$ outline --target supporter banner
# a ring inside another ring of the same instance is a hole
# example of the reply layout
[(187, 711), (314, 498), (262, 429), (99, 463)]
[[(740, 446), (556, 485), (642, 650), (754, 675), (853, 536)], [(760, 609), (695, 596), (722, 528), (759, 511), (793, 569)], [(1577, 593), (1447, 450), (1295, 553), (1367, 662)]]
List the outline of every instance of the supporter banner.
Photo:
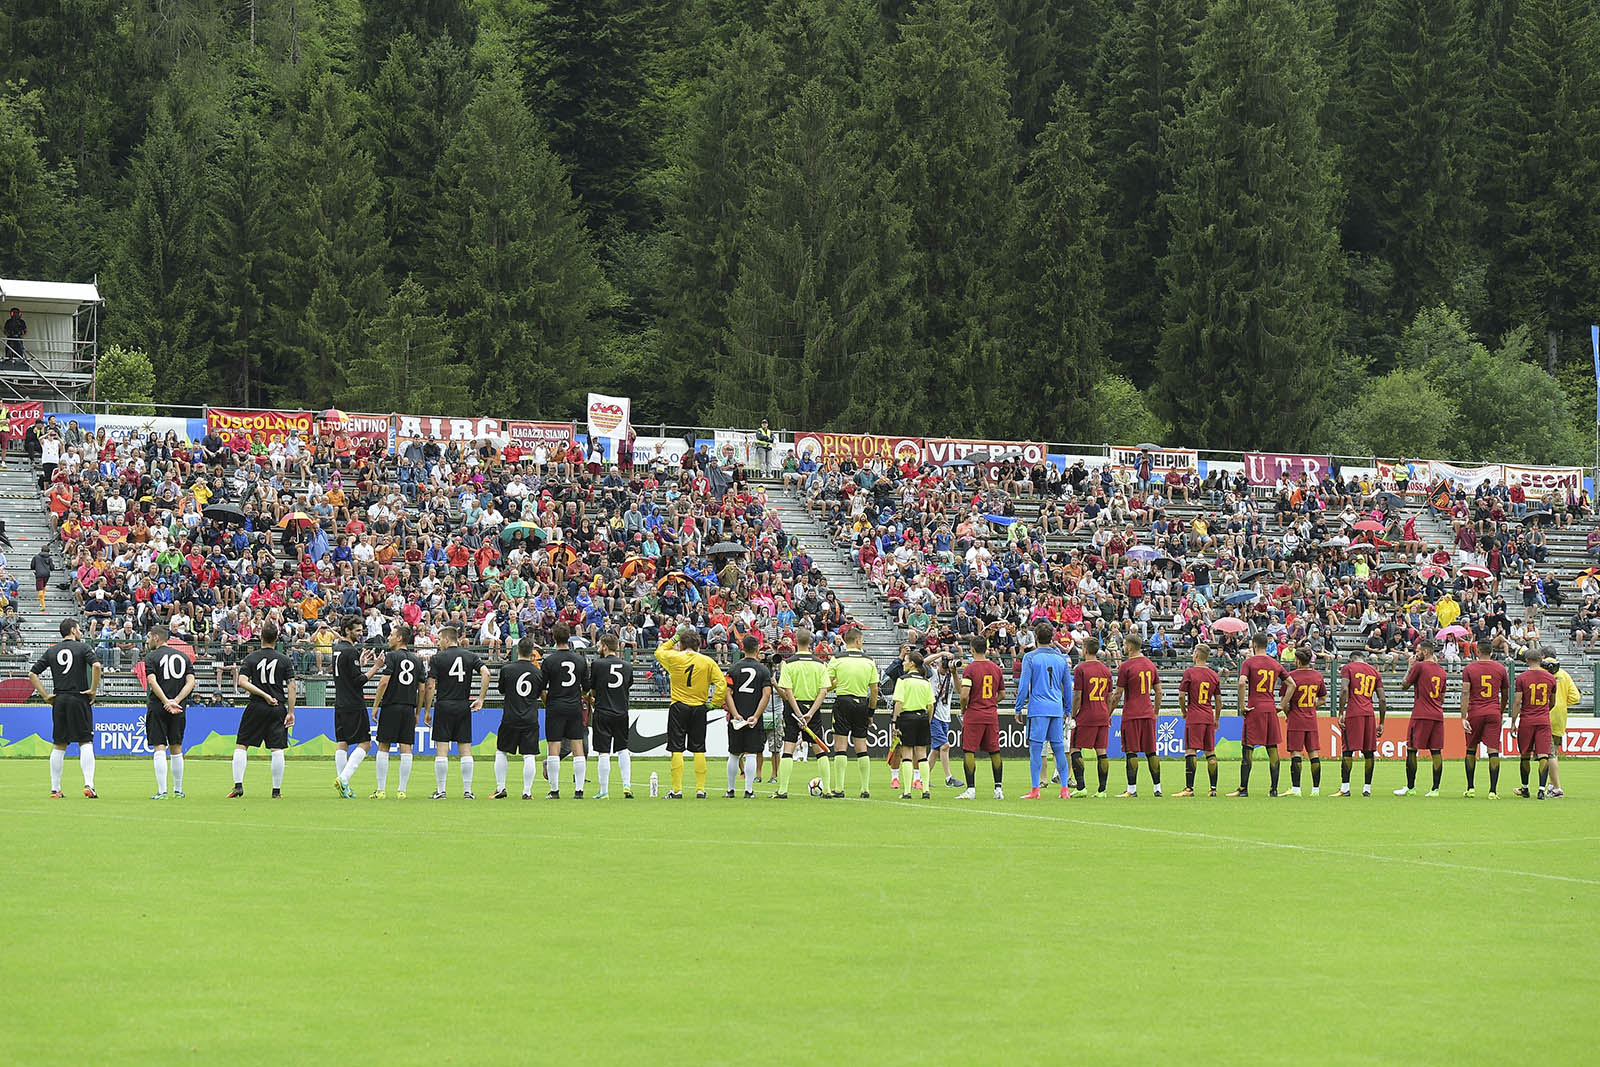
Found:
[(511, 443), (529, 452), (541, 446), (552, 456), (569, 448), (573, 440), (573, 427), (571, 423), (541, 422), (518, 420), (508, 420), (505, 424), (505, 431)]
[(1247, 478), (1252, 486), (1274, 486), (1286, 475), (1293, 481), (1306, 474), (1315, 483), (1326, 476), (1331, 468), (1331, 457), (1302, 455), (1246, 452), (1244, 466)]
[(1573, 467), (1538, 467), (1509, 465), (1503, 466), (1507, 486), (1518, 485), (1530, 492), (1543, 492), (1553, 490), (1564, 493), (1569, 490), (1582, 489), (1584, 481), (1583, 468)]
[(396, 414), (393, 418), (395, 438), (398, 444), (416, 439), (467, 443), (502, 437), (501, 421), (495, 418), (459, 419)]
[(754, 460), (753, 432), (729, 430), (714, 430), (713, 435), (713, 445), (712, 454), (724, 465), (738, 463), (751, 464)]
[(1493, 464), (1476, 467), (1461, 467), (1439, 461), (1429, 461), (1428, 468), (1433, 481), (1444, 480), (1469, 491), (1475, 490), (1481, 484), (1499, 484), (1504, 478), (1502, 465)]
[(1026, 465), (1033, 466), (1047, 462), (1047, 446), (1033, 442), (962, 439), (940, 439), (928, 438), (923, 443), (923, 460), (938, 465), (965, 458), (979, 463), (1019, 457)]
[(689, 451), (689, 447), (682, 437), (650, 437), (638, 436), (634, 442), (634, 465), (639, 466), (647, 466), (657, 457), (670, 466), (681, 466), (684, 454)]
[(625, 438), (630, 426), (631, 410), (631, 399), (626, 397), (616, 397), (589, 392), (587, 407), (588, 434), (592, 437)]
[(801, 433), (795, 436), (795, 451), (798, 456), (809, 456), (818, 461), (850, 459), (859, 464), (877, 460), (893, 463), (906, 461), (921, 462), (924, 442), (922, 438), (866, 434)]
[(39, 401), (27, 401), (23, 402), (5, 402), (4, 406), (8, 415), (9, 432), (18, 440), (35, 423), (43, 419), (43, 403)]
[[(62, 415), (58, 418), (64, 426), (71, 418), (77, 418), (80, 425), (87, 431), (105, 430), (108, 438), (120, 440), (134, 438), (143, 441), (152, 433), (163, 436), (169, 432), (175, 432), (180, 440), (189, 441), (198, 421), (182, 418), (133, 415), (110, 415), (76, 416)], [(199, 428), (203, 431), (203, 422)]]
[(323, 436), (329, 439), (341, 433), (350, 438), (353, 443), (363, 443), (378, 451), (390, 451), (393, 446), (393, 417), (388, 414), (352, 414), (345, 415), (344, 420), (336, 424), (324, 423)]
[(309, 439), (314, 418), (311, 411), (267, 411), (243, 409), (226, 409), (206, 407), (206, 431), (216, 433), (225, 444), (232, 445), (236, 438), (249, 437), (260, 437), (269, 442), (284, 439), (292, 432), (298, 431), (304, 439)]
[[(1153, 473), (1162, 473), (1174, 469), (1187, 473), (1198, 471), (1199, 463), (1198, 451), (1191, 449), (1158, 449), (1149, 451)], [(1112, 446), (1111, 451), (1111, 462), (1114, 467), (1129, 469), (1135, 468), (1142, 453), (1142, 449), (1126, 446)]]

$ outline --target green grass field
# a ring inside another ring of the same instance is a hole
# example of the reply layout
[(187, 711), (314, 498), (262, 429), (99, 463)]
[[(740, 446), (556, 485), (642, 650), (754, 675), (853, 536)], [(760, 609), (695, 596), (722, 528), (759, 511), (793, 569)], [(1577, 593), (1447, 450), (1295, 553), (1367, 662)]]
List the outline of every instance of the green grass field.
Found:
[[(49, 802), (44, 761), (0, 760), (0, 812), (5, 824), (6, 1061), (14, 1063), (239, 1062), (927, 1063), (1044, 1060), (1211, 1062), (1460, 1062), (1495, 1049), (1554, 1064), (1586, 1059), (1596, 995), (1589, 965), (1600, 945), (1600, 763), (1567, 763), (1564, 801), (1514, 800), (1515, 763), (1508, 763), (1499, 802), (1461, 799), (1461, 767), (1447, 767), (1444, 798), (1391, 797), (1403, 767), (1380, 764), (1374, 798), (1281, 799), (1248, 799), (958, 802), (941, 786), (932, 802), (893, 799), (880, 763), (873, 800), (721, 800), (722, 761), (711, 761), (713, 800), (651, 801), (642, 785), (662, 762), (636, 762), (637, 801), (432, 801), (432, 759), (418, 759), (408, 801), (339, 800), (329, 762), (291, 762), (282, 801), (270, 801), (266, 761), (252, 761), (245, 800), (227, 801), (228, 764), (192, 760), (184, 800), (155, 803), (148, 761), (102, 759), (98, 802), (80, 798), (77, 762), (66, 765), (67, 800)], [(1008, 765), (1010, 797), (1026, 788), (1026, 764)], [(492, 764), (479, 761), (478, 797), (493, 793)], [(1166, 764), (1168, 789), (1181, 787), (1182, 763)], [(370, 763), (355, 784), (372, 789)]]

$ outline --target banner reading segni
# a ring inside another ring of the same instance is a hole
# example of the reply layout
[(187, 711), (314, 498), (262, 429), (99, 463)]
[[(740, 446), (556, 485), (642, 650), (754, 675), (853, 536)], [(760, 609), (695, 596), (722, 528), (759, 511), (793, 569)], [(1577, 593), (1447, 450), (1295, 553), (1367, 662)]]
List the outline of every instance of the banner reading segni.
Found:
[(1539, 467), (1512, 465), (1506, 464), (1504, 468), (1506, 484), (1521, 486), (1525, 491), (1541, 493), (1551, 491), (1565, 492), (1583, 488), (1583, 469), (1575, 467)]
[(1320, 482), (1330, 471), (1332, 463), (1330, 456), (1319, 456), (1246, 452), (1245, 457), (1245, 473), (1252, 486), (1272, 486), (1277, 484), (1282, 477), (1287, 476), (1293, 481), (1306, 474), (1312, 482)]
[(500, 420), (493, 418), (460, 419), (396, 414), (393, 418), (395, 440), (401, 444), (414, 440), (469, 443), (499, 438), (502, 433)]
[(927, 438), (923, 444), (923, 460), (938, 465), (958, 460), (970, 460), (977, 464), (1016, 458), (1030, 467), (1045, 463), (1048, 449), (1043, 444), (1031, 442), (961, 439), (943, 439)]
[(590, 437), (622, 438), (626, 436), (630, 426), (631, 410), (631, 398), (589, 393), (587, 408), (588, 433)]
[(805, 432), (795, 436), (795, 449), (797, 456), (808, 456), (818, 461), (849, 459), (859, 464), (880, 460), (890, 463), (921, 462), (924, 442), (922, 438), (869, 434), (845, 434)]
[(271, 411), (240, 409), (226, 409), (207, 407), (206, 412), (206, 424), (208, 432), (216, 433), (225, 444), (232, 445), (235, 439), (241, 437), (259, 437), (268, 442), (284, 439), (292, 432), (298, 432), (303, 439), (309, 439), (314, 417), (311, 411)]
[[(1162, 473), (1175, 469), (1184, 473), (1197, 472), (1199, 464), (1198, 451), (1191, 449), (1162, 448), (1149, 451), (1153, 473)], [(1143, 451), (1135, 446), (1112, 446), (1111, 451), (1111, 462), (1114, 467), (1134, 470)]]

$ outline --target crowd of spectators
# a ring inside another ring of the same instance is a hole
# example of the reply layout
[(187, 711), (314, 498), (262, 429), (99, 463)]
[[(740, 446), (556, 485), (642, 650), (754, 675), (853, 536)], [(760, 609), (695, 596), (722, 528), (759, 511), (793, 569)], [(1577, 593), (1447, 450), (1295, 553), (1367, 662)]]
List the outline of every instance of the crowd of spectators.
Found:
[(738, 462), (725, 465), (703, 447), (686, 451), (680, 463), (667, 463), (659, 454), (635, 464), (626, 448), (615, 466), (574, 446), (552, 454), (493, 439), (473, 442), (403, 441), (396, 455), (320, 422), (310, 437), (181, 440), (174, 432), (134, 438), (85, 433), (72, 419), (51, 417), (34, 436), (45, 501), (66, 569), (66, 583), (87, 621), (86, 636), (110, 667), (130, 667), (146, 631), (158, 622), (216, 666), (218, 679), (271, 619), (308, 670), (327, 667), (339, 618), (360, 615), (366, 640), (377, 646), (400, 621), (412, 626), (425, 653), (443, 626), (454, 626), (493, 657), (504, 656), (525, 633), (548, 645), (556, 622), (567, 622), (581, 647), (610, 629), (625, 650), (652, 647), (663, 628), (689, 622), (700, 630), (712, 655), (726, 655), (747, 633), (780, 650), (803, 624), (821, 634), (824, 654), (848, 619), (840, 601)]

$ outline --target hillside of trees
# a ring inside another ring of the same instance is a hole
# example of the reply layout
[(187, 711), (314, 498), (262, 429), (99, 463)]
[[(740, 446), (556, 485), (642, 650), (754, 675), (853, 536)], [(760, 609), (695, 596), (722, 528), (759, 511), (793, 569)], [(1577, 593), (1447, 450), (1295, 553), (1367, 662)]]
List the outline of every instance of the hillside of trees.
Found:
[(1579, 462), (1592, 444), (1593, 374), (1587, 328), (1600, 314), (1600, 0), (451, 0), (33, 0), (0, 8), (0, 275), (81, 280), (98, 273), (108, 303), (101, 337), (151, 357), (156, 401), (575, 417), (587, 389), (632, 395), (636, 421), (943, 433), (1092, 442), (1164, 436), (1195, 446)]

